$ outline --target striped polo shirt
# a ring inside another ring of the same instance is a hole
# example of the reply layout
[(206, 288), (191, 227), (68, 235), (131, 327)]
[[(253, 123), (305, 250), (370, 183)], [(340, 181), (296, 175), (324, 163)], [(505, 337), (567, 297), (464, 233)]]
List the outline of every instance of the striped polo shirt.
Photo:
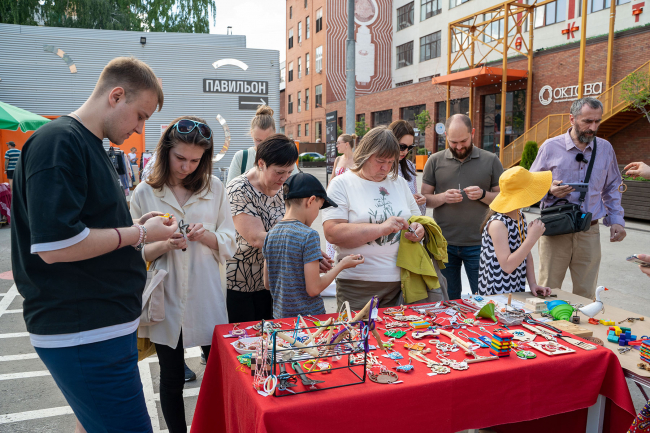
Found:
[(20, 150), (13, 148), (8, 150), (7, 150), (5, 154), (5, 161), (9, 161), (8, 162), (7, 170), (15, 170), (16, 165), (19, 159), (21, 152)]
[(312, 315), (325, 314), (324, 304), (320, 296), (310, 297), (306, 291), (304, 265), (322, 258), (320, 246), (320, 240), (318, 232), (298, 221), (279, 221), (268, 233), (264, 241), (263, 253), (266, 263), (269, 280), (269, 287), (273, 300), (273, 314), (275, 319), (293, 317), (299, 315)]

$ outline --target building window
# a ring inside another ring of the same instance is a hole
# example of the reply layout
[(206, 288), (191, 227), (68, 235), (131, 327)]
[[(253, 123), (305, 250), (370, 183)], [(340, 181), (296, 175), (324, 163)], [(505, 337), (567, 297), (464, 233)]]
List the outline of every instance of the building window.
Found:
[(305, 55), (305, 74), (306, 76), (309, 75), (310, 65), (310, 55), (311, 54), (307, 53)]
[(308, 15), (306, 18), (306, 39), (309, 39), (310, 37), (310, 18)]
[(302, 42), (302, 22), (299, 22), (298, 24), (297, 31), (297, 35), (298, 43), (301, 44)]
[(441, 75), (439, 74), (435, 74), (433, 75), (427, 76), (419, 78), (418, 82), (430, 82), (434, 77), (438, 77)]
[(429, 18), (439, 14), (442, 12), (441, 4), (442, 0), (421, 0), (421, 4), (420, 21), (423, 21)]
[(288, 82), (289, 82), (293, 81), (293, 62), (291, 62), (289, 63), (289, 67)]
[(397, 69), (412, 65), (413, 61), (413, 40), (407, 43), (396, 47), (397, 55)]
[(356, 122), (360, 123), (364, 123), (365, 125), (365, 113), (361, 113), (363, 114), (357, 114), (356, 117)]
[(392, 121), (392, 110), (385, 110), (371, 113), (372, 117), (373, 127), (384, 125), (389, 125)]
[(435, 58), (439, 58), (441, 55), (441, 32), (439, 31), (420, 38), (420, 62), (421, 62)]
[(315, 122), (315, 134), (314, 139), (316, 142), (320, 142), (318, 141), (321, 140), (322, 122)]
[[(588, 7), (589, 13), (596, 12), (605, 9), (609, 9), (611, 5), (611, 0), (588, 0)], [(617, 0), (616, 4), (619, 5), (629, 3), (632, 1), (630, 0)], [(581, 12), (582, 3), (579, 3), (579, 11)], [(580, 12), (577, 16), (581, 16)]]
[[(438, 123), (445, 123), (447, 118), (446, 113), (446, 101), (442, 101), (440, 102), (436, 102), (435, 107), (436, 105), (435, 122)], [(435, 133), (435, 129), (434, 127), (435, 140), (437, 144), (437, 151), (445, 150), (446, 140), (445, 134), (439, 134)]]
[(422, 112), (426, 110), (426, 104), (422, 104), (420, 105), (405, 107), (401, 108), (401, 119), (408, 121), (414, 128), (415, 125), (415, 117)]
[[(497, 94), (483, 96), (484, 111), (483, 116), (483, 128), (482, 145), (483, 149), (496, 153), (498, 153), (499, 148), (501, 120), (501, 93)], [(507, 92), (506, 97), (505, 142), (507, 146), (525, 131), (525, 116), (526, 94), (526, 90)]]
[(297, 137), (300, 137), (301, 135), (301, 124), (297, 124)]
[(301, 94), (300, 90), (297, 94), (297, 112), (300, 113), (301, 111)]
[(292, 6), (290, 6), (289, 11), (290, 12), (289, 15), (290, 15), (289, 18), (292, 19)]
[(308, 111), (309, 109), (309, 89), (305, 89), (305, 110)]
[(450, 9), (460, 5), (469, 1), (471, 0), (450, 0)]
[(397, 31), (401, 30), (408, 27), (412, 26), (414, 22), (414, 2), (410, 3), (397, 9)]
[(322, 8), (321, 8), (316, 11), (316, 33), (320, 32), (323, 28), (322, 18), (323, 14)]
[(293, 105), (292, 96), (290, 95), (288, 95), (287, 114), (293, 114)]
[(290, 29), (289, 31), (288, 48), (289, 49), (291, 49), (293, 46), (293, 29)]
[(298, 78), (299, 80), (302, 76), (302, 61), (300, 57), (298, 59), (298, 70), (297, 68), (298, 74)]
[(316, 108), (321, 107), (322, 109), (322, 102), (323, 104), (322, 97), (322, 85), (320, 84), (315, 86), (315, 104)]
[(320, 73), (322, 70), (322, 66), (323, 48), (324, 47), (320, 46), (316, 48), (316, 57), (315, 62), (316, 60), (315, 68), (317, 73)]
[(309, 135), (309, 124), (307, 123), (305, 123), (304, 128), (304, 133), (305, 137), (308, 137)]
[[(460, 41), (462, 48), (467, 49), (469, 46), (469, 36), (464, 33), (456, 33), (456, 35), (452, 34), (452, 52), (456, 52), (459, 51), (459, 46), (458, 42)], [(466, 21), (461, 23), (461, 24), (469, 26), (471, 25), (471, 20), (466, 20)]]
[(304, 7), (305, 9), (308, 8), (308, 0), (304, 0)]
[(413, 80), (410, 80), (401, 82), (395, 84), (396, 87), (399, 87), (411, 84), (413, 83)]
[[(566, 0), (557, 0), (535, 9), (535, 17), (534, 19), (536, 28), (554, 24), (562, 22), (566, 20)], [(583, 4), (580, 0), (579, 5)]]

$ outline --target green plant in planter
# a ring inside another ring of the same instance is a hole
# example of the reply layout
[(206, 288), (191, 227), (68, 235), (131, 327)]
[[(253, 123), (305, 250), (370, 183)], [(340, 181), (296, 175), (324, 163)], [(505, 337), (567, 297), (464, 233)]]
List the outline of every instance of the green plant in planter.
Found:
[(326, 158), (324, 157), (315, 157), (317, 158), (313, 158), (313, 162), (322, 162), (326, 161)]
[(416, 116), (414, 120), (415, 121), (415, 125), (424, 137), (426, 129), (430, 127), (433, 123), (430, 114), (428, 110), (424, 110)]
[(417, 155), (427, 155), (428, 153), (427, 149), (425, 148), (419, 148), (417, 151)]
[(337, 137), (343, 134), (344, 133), (342, 129), (338, 124), (337, 126)]
[(525, 169), (529, 170), (533, 163), (537, 155), (538, 151), (538, 144), (534, 141), (529, 141), (525, 143), (525, 144), (521, 159), (520, 166), (524, 167)]
[(310, 155), (304, 155), (299, 157), (300, 161), (305, 162), (310, 162), (314, 161), (314, 157)]

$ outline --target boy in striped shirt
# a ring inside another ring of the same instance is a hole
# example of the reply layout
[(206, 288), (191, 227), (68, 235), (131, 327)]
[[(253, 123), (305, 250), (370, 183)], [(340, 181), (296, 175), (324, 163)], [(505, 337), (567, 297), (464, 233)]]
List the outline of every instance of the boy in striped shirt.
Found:
[(20, 157), (21, 151), (15, 148), (16, 144), (12, 141), (7, 142), (8, 148), (5, 154), (5, 169), (9, 183), (11, 189), (12, 186), (14, 171), (17, 163)]
[(312, 175), (300, 172), (290, 177), (283, 186), (286, 214), (266, 235), (263, 250), (265, 259), (264, 274), (264, 282), (266, 289), (270, 290), (273, 298), (273, 314), (275, 319), (294, 317), (298, 315), (312, 315), (325, 314), (324, 304), (319, 295), (343, 269), (355, 267), (365, 261), (360, 255), (345, 257), (325, 275), (319, 274), (319, 261), (322, 257), (318, 232), (310, 228), (321, 208), (332, 206), (337, 207), (337, 204), (327, 197), (326, 192), (321, 183)]

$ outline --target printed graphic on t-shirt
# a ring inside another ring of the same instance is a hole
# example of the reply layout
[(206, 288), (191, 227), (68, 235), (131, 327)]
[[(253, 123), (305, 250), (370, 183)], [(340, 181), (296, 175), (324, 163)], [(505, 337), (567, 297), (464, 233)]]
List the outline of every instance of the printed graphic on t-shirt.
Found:
[[(395, 215), (394, 215), (392, 203), (387, 197), (391, 194), (383, 187), (379, 187), (379, 193), (381, 197), (374, 199), (377, 210), (369, 209), (369, 219), (370, 223), (379, 224), (383, 224), (390, 216), (400, 216), (402, 212), (401, 210)], [(386, 236), (382, 236), (372, 241), (368, 242), (368, 245), (373, 245), (375, 243), (380, 246), (387, 244), (392, 245), (399, 242), (400, 238), (400, 232), (396, 233), (392, 233)]]

